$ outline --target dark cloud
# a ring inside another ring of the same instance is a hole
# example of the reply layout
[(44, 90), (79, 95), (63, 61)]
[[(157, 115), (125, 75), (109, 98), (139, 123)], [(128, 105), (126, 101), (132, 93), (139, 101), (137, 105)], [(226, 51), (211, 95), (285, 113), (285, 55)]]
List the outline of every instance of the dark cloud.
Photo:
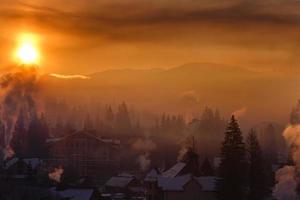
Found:
[(154, 3), (147, 1), (129, 1), (126, 3), (116, 2), (118, 3), (95, 4), (95, 7), (91, 6), (82, 8), (79, 7), (74, 10), (63, 9), (65, 7), (57, 8), (20, 2), (14, 6), (1, 8), (0, 18), (10, 20), (24, 20), (39, 27), (62, 31), (68, 34), (75, 35), (88, 35), (124, 38), (132, 36), (138, 37), (138, 34), (148, 31), (153, 27), (161, 27), (163, 32), (164, 27), (176, 26), (178, 28), (190, 25), (204, 25), (206, 24), (232, 26), (254, 25), (261, 26), (295, 26), (299, 25), (300, 15), (297, 15), (293, 10), (300, 7), (299, 1), (276, 1), (268, 0), (263, 3), (258, 3), (261, 1), (230, 1), (230, 4), (219, 1), (211, 7), (203, 6), (200, 1), (175, 1), (168, 4), (159, 0)]

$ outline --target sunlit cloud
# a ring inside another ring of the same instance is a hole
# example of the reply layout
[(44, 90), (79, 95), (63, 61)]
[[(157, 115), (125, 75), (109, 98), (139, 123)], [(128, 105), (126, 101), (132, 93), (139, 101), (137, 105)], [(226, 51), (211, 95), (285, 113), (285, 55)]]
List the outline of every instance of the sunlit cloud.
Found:
[(61, 79), (90, 79), (90, 77), (83, 75), (67, 75), (59, 74), (51, 73), (50, 76)]

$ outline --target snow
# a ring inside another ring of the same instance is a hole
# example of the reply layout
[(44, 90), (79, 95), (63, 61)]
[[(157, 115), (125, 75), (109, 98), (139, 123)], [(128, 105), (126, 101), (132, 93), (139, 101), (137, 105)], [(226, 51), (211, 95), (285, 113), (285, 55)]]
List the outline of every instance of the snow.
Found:
[(62, 140), (64, 138), (59, 137), (61, 138), (48, 138), (46, 141), (46, 143), (54, 143)]
[(23, 159), (23, 160), (27, 165), (31, 165), (32, 169), (36, 169), (38, 166), (42, 164), (42, 160), (41, 160), (38, 158), (26, 158), (28, 159)]
[(158, 186), (163, 189), (161, 190), (168, 191), (183, 191), (184, 189), (184, 185), (188, 183), (192, 178), (192, 176), (190, 175), (183, 175), (185, 176), (171, 177), (164, 177), (162, 176), (158, 177), (157, 182), (158, 180)]
[(156, 181), (158, 177), (159, 176), (160, 176), (157, 170), (156, 169), (152, 169), (146, 176), (144, 180), (149, 182)]
[(210, 176), (206, 176), (202, 177), (195, 177), (195, 178), (199, 183), (202, 187), (202, 191), (215, 191), (216, 189), (216, 177)]
[(163, 173), (163, 176), (166, 177), (176, 177), (180, 172), (186, 165), (184, 162), (179, 162), (176, 164), (168, 170)]
[(93, 190), (91, 189), (68, 189), (60, 191), (58, 191), (54, 188), (49, 189), (55, 194), (63, 198), (68, 198), (74, 200), (90, 200), (92, 196), (93, 192)]
[(114, 176), (116, 177), (111, 177), (106, 183), (105, 185), (111, 187), (116, 187), (123, 188), (127, 186), (134, 178), (132, 177), (126, 177), (116, 176), (118, 177)]
[(9, 168), (13, 165), (18, 162), (19, 158), (15, 157), (16, 158), (13, 158), (5, 163), (4, 165), (4, 169), (8, 169)]

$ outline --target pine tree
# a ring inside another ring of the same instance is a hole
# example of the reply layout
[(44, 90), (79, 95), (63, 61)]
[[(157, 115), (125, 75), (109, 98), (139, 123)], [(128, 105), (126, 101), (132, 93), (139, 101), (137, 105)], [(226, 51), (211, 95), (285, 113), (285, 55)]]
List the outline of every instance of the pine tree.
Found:
[(89, 114), (88, 114), (85, 119), (84, 121), (83, 128), (85, 130), (93, 130), (94, 128), (93, 122)]
[(245, 178), (244, 173), (245, 175), (245, 145), (243, 141), (243, 137), (240, 129), (238, 123), (233, 115), (228, 125), (225, 134), (225, 139), (222, 145), (221, 152), (221, 162), (219, 170), (218, 188), (219, 194), (219, 199), (224, 200), (240, 200), (244, 199)]
[(265, 180), (263, 164), (261, 147), (258, 141), (256, 132), (252, 129), (252, 131), (251, 129), (247, 138), (247, 154), (249, 166), (248, 180), (249, 192), (248, 199), (251, 200), (261, 200), (265, 197), (264, 196), (266, 190), (264, 180)]
[(214, 175), (214, 171), (213, 167), (212, 167), (210, 162), (208, 158), (209, 157), (206, 157), (201, 166), (200, 171), (201, 169), (201, 174), (204, 176), (212, 176)]
[(273, 124), (271, 123), (265, 128), (264, 133), (264, 150), (266, 158), (267, 159), (272, 163), (277, 163), (278, 160), (277, 155), (279, 147), (277, 140), (277, 136), (275, 128)]
[(45, 118), (43, 114), (42, 114), (40, 119), (38, 118), (36, 114), (33, 116), (28, 129), (28, 153), (30, 157), (36, 157), (43, 158), (48, 155), (47, 154), (46, 141), (49, 136), (49, 129)]
[(118, 133), (122, 133), (129, 134), (132, 132), (132, 127), (130, 118), (128, 108), (127, 110), (127, 106), (124, 101), (121, 105), (119, 105), (117, 114), (116, 115), (116, 128), (118, 132)]
[(24, 118), (24, 114), (23, 110), (21, 110), (18, 116), (18, 118), (15, 125), (13, 133), (13, 136), (10, 144), (12, 148), (13, 148), (16, 155), (16, 156), (23, 157), (26, 155), (27, 149), (27, 132), (25, 126)]
[(105, 117), (106, 123), (113, 124), (114, 119), (115, 117), (113, 111), (112, 112), (112, 107), (110, 106), (109, 105), (105, 113)]

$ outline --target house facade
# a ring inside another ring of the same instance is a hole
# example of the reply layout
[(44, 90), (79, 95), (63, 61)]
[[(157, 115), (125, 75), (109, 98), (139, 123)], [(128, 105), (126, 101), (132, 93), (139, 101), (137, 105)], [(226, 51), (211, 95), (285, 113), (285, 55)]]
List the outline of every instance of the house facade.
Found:
[(112, 140), (106, 140), (98, 137), (92, 132), (84, 130), (82, 131), (78, 131), (66, 136), (61, 138), (57, 138), (48, 140), (49, 148), (49, 158), (48, 163), (53, 166), (59, 166), (63, 167), (65, 172), (69, 173), (73, 176), (85, 177), (89, 177), (94, 178), (102, 176), (109, 176), (118, 170), (119, 162), (119, 158), (120, 142)]

